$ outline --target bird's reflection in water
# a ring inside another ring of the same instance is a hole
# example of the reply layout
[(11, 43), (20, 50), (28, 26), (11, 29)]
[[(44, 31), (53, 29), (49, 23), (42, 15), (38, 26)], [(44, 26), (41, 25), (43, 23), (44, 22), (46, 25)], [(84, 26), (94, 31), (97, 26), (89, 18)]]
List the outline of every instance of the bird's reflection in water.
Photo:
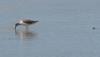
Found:
[(15, 35), (19, 37), (20, 39), (27, 40), (35, 38), (35, 36), (38, 34), (36, 33), (28, 30), (24, 31), (20, 31), (16, 30), (15, 33)]

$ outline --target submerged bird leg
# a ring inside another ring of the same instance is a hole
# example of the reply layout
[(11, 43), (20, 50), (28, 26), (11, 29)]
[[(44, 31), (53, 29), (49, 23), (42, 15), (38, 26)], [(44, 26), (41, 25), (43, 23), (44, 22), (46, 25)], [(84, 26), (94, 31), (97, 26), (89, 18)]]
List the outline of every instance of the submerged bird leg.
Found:
[(29, 26), (25, 26), (25, 31), (29, 31)]

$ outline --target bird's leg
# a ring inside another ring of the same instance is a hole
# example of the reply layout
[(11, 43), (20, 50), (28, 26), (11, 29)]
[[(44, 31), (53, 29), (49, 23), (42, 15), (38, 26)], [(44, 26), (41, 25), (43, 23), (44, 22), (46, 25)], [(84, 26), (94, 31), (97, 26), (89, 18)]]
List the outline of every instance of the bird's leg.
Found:
[(25, 26), (25, 31), (29, 31), (29, 26)]

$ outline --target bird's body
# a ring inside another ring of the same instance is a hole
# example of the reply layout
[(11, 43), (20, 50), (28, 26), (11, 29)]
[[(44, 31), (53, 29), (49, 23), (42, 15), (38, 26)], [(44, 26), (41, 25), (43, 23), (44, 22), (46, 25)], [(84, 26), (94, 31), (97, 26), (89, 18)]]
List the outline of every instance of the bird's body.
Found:
[(26, 26), (26, 27), (30, 25), (34, 24), (39, 21), (35, 21), (28, 19), (24, 20), (18, 20), (20, 21), (15, 24), (15, 30), (17, 26), (22, 25)]

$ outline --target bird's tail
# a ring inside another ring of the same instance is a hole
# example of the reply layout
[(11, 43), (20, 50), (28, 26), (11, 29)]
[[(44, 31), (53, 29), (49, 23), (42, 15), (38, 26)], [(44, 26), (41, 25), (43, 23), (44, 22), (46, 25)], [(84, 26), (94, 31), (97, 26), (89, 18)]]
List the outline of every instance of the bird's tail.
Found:
[(33, 23), (36, 23), (40, 21), (38, 21), (33, 21)]

